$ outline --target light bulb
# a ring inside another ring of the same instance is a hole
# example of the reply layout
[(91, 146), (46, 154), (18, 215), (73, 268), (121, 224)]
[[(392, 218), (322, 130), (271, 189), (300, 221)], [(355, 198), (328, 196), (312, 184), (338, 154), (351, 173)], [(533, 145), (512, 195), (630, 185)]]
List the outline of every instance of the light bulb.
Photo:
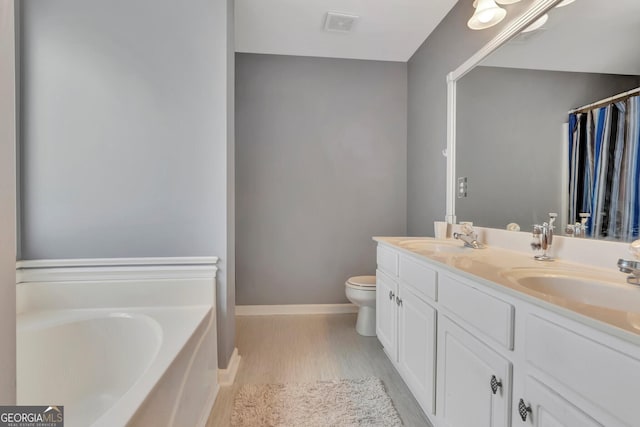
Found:
[(495, 25), (504, 19), (506, 15), (506, 10), (498, 6), (494, 0), (476, 0), (476, 8), (475, 12), (468, 22), (468, 27), (475, 30), (485, 29)]

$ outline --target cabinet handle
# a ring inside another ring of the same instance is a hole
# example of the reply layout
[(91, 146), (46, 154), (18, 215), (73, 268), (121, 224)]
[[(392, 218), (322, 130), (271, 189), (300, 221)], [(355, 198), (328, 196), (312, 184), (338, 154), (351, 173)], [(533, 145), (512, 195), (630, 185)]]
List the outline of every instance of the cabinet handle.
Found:
[(532, 413), (532, 409), (530, 405), (528, 406), (527, 406), (522, 398), (519, 401), (518, 407), (519, 413), (523, 422), (527, 420), (528, 415)]
[(502, 389), (502, 381), (498, 380), (494, 374), (491, 378), (490, 383), (491, 389), (494, 395), (496, 394), (499, 388)]
[(389, 299), (392, 300), (393, 300), (395, 295), (394, 295), (393, 291), (389, 291)]
[(402, 306), (402, 301), (401, 299), (396, 297), (396, 302), (398, 306)]

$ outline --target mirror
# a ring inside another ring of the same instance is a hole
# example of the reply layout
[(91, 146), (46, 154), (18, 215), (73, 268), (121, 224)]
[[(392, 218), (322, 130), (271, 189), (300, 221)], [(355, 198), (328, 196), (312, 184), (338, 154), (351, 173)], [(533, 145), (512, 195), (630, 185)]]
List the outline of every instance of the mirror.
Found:
[(467, 180), (466, 197), (455, 199), (455, 214), (458, 221), (473, 221), (474, 225), (505, 229), (509, 223), (518, 223), (522, 231), (530, 231), (533, 225), (547, 221), (549, 212), (559, 213), (556, 229), (558, 233), (579, 231), (580, 213), (591, 213), (591, 217), (585, 219), (587, 236), (628, 241), (637, 238), (640, 209), (640, 174), (633, 172), (640, 167), (640, 118), (638, 96), (621, 97), (615, 106), (607, 108), (613, 101), (574, 114), (570, 128), (570, 111), (640, 87), (640, 49), (636, 46), (640, 36), (640, 0), (576, 0), (550, 10), (546, 21), (539, 30), (520, 33), (490, 55), (457, 82), (456, 125), (456, 176)]

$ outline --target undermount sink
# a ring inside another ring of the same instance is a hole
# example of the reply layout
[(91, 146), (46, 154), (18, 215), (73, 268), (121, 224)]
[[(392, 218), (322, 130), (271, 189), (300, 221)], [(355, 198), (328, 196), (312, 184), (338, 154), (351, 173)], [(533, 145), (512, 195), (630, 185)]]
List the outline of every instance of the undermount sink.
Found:
[(640, 286), (626, 284), (624, 275), (617, 281), (609, 275), (587, 274), (578, 271), (554, 269), (516, 268), (501, 272), (502, 276), (523, 287), (548, 296), (584, 304), (616, 310), (632, 312), (640, 312)]
[(416, 251), (424, 250), (432, 252), (453, 253), (469, 253), (472, 249), (465, 247), (461, 241), (455, 240), (422, 239), (408, 239), (398, 242), (399, 246), (406, 249)]

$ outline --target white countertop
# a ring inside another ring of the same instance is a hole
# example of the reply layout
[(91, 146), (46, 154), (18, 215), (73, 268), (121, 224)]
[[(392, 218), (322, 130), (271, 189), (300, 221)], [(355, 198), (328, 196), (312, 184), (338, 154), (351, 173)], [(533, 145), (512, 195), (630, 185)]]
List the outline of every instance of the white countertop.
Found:
[[(458, 248), (454, 251), (438, 250), (438, 245), (418, 245), (412, 248), (407, 248), (406, 242), (410, 240), (430, 240), (437, 244), (438, 240), (422, 237), (374, 237), (375, 241), (406, 254), (426, 260), (437, 267), (470, 279), (514, 297), (558, 313), (587, 325), (640, 346), (640, 304), (631, 311), (609, 307), (603, 307), (580, 302), (580, 294), (574, 298), (562, 298), (535, 291), (519, 284), (506, 272), (527, 268), (539, 270), (578, 272), (581, 276), (588, 276), (590, 280), (600, 281), (611, 287), (613, 292), (617, 287), (625, 292), (631, 292), (633, 296), (637, 295), (640, 302), (640, 286), (626, 285), (626, 274), (610, 269), (597, 268), (583, 264), (561, 260), (546, 263), (534, 260), (533, 257), (522, 253), (490, 246), (484, 249)], [(458, 244), (462, 248), (463, 242), (447, 240), (447, 245)]]

